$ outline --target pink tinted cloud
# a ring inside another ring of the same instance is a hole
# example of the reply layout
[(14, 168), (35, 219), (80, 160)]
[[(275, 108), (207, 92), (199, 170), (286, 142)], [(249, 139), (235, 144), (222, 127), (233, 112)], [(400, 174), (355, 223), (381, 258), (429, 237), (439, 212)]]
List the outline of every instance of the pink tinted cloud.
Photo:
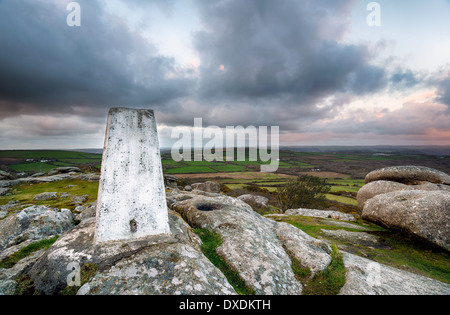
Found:
[(332, 119), (315, 121), (300, 133), (291, 132), (281, 135), (281, 143), (303, 145), (337, 144), (348, 145), (396, 144), (413, 145), (450, 145), (450, 114), (444, 104), (436, 103), (428, 98), (411, 98), (398, 109), (391, 110), (387, 108), (377, 109), (358, 109), (353, 111), (345, 117)]

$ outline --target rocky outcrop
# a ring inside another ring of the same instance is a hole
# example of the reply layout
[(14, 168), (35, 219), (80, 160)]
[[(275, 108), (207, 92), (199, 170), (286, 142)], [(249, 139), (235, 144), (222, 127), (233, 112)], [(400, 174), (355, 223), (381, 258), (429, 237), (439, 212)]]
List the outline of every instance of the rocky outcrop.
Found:
[(76, 174), (72, 172), (68, 173), (52, 173), (55, 175), (51, 175), (40, 177), (32, 177), (20, 178), (9, 180), (0, 180), (0, 188), (4, 188), (24, 184), (34, 184), (54, 182), (68, 179), (88, 181), (98, 181), (100, 177), (99, 175), (94, 173), (90, 174)]
[(417, 184), (423, 182), (429, 182), (437, 184), (443, 184), (450, 185), (450, 176), (447, 174), (437, 170), (430, 168), (419, 166), (395, 166), (393, 167), (389, 167), (376, 170), (368, 174), (365, 179), (366, 184), (379, 180), (385, 180), (403, 183), (406, 184)]
[(307, 267), (311, 273), (312, 278), (317, 272), (325, 270), (331, 262), (331, 255), (330, 257), (331, 250), (330, 246), (325, 242), (314, 238), (297, 228), (287, 223), (277, 222), (275, 225), (275, 232), (278, 238), (287, 252), (298, 261), (301, 262), (302, 266)]
[(361, 209), (364, 208), (366, 201), (378, 195), (396, 191), (414, 190), (433, 191), (446, 191), (450, 192), (450, 186), (442, 184), (435, 184), (427, 182), (423, 182), (418, 185), (408, 185), (396, 182), (383, 180), (378, 180), (365, 185), (358, 191), (357, 197), (358, 205)]
[(173, 197), (171, 207), (181, 214), (191, 226), (209, 230), (219, 234), (223, 240), (223, 244), (217, 249), (217, 253), (226, 261), (231, 268), (237, 271), (246, 284), (258, 294), (281, 295), (292, 294), (296, 295), (302, 293), (302, 286), (296, 279), (291, 267), (292, 263), (288, 252), (298, 254), (297, 258), (303, 265), (311, 268), (314, 272), (325, 269), (331, 260), (328, 247), (322, 241), (314, 240), (301, 231), (282, 223), (274, 222), (259, 215), (247, 204), (237, 199), (221, 195), (196, 194), (182, 193)]
[(377, 248), (390, 248), (388, 245), (384, 244), (380, 238), (375, 235), (364, 232), (355, 232), (343, 230), (332, 230), (322, 229), (323, 234), (328, 238), (334, 239), (340, 241), (349, 242), (353, 245), (360, 245), (368, 247)]
[(0, 196), (4, 196), (11, 192), (11, 189), (9, 188), (0, 188)]
[(33, 240), (35, 241), (48, 238), (52, 236), (61, 234), (74, 226), (73, 214), (70, 210), (64, 209), (60, 211), (57, 209), (53, 209), (43, 206), (33, 206), (23, 210), (0, 221), (0, 251), (28, 240)]
[(368, 259), (344, 252), (344, 264), (346, 268), (346, 282), (340, 291), (340, 295), (450, 295), (450, 285), (425, 277), (377, 263)]
[[(71, 293), (82, 295), (135, 295), (200, 295), (237, 294), (225, 276), (202, 252), (202, 242), (192, 228), (208, 230), (221, 236), (222, 243), (215, 251), (245, 282), (256, 294), (301, 294), (304, 289), (291, 268), (294, 260), (311, 271), (311, 277), (329, 267), (332, 262), (331, 247), (327, 241), (314, 238), (290, 224), (271, 220), (258, 214), (246, 203), (236, 198), (196, 190), (189, 192), (172, 189), (167, 192), (168, 214), (171, 234), (153, 236), (131, 241), (122, 241), (97, 244), (94, 239), (95, 229), (95, 203), (77, 207), (79, 225), (73, 227), (73, 215), (67, 210), (60, 211), (41, 206), (31, 207), (0, 221), (0, 261), (39, 239), (46, 239), (56, 234), (62, 234), (48, 250), (40, 250), (21, 260), (12, 268), (0, 270), (0, 294), (15, 294), (18, 276), (25, 276), (32, 281), (34, 290), (43, 294), (59, 294), (68, 290), (78, 270), (82, 282), (72, 288)], [(346, 271), (346, 283), (339, 294), (450, 294), (450, 285), (383, 265), (354, 255), (343, 252)], [(370, 246), (382, 246), (377, 237), (369, 233), (350, 232), (332, 229), (321, 231), (327, 237), (354, 243), (355, 238)], [(356, 224), (326, 217), (317, 220), (333, 222), (340, 227), (355, 229)], [(293, 213), (288, 216), (302, 215)]]
[(399, 191), (379, 195), (369, 200), (366, 204), (363, 210), (362, 217), (367, 220), (377, 223), (392, 229), (396, 229), (419, 237), (429, 241), (450, 251), (450, 192), (434, 191), (416, 191)]
[(83, 221), (87, 220), (91, 218), (95, 218), (96, 216), (96, 200), (95, 202), (86, 204), (81, 206), (77, 206), (75, 209), (75, 210), (78, 214), (76, 216), (76, 220)]
[(48, 172), (48, 176), (56, 175), (57, 174), (61, 174), (72, 173), (72, 172), (76, 173), (80, 173), (83, 171), (77, 167), (58, 167), (60, 168), (55, 168), (51, 170)]
[(164, 178), (165, 186), (170, 187), (177, 187), (177, 183), (179, 179), (177, 177), (170, 175), (164, 175)]
[(0, 269), (0, 295), (14, 295), (15, 292), (18, 285), (17, 278), (29, 271), (29, 270), (35, 263), (46, 251), (42, 249), (32, 253), (26, 257), (22, 259), (11, 268), (7, 269)]
[(7, 172), (0, 170), (0, 180), (9, 180), (13, 178), (11, 174)]
[(34, 196), (33, 201), (46, 201), (51, 199), (55, 199), (58, 198), (58, 193), (56, 192), (43, 192), (45, 193), (38, 194)]
[(260, 208), (264, 209), (268, 209), (269, 208), (268, 201), (269, 203), (269, 199), (263, 196), (249, 194), (245, 194), (240, 196), (239, 195), (238, 199), (243, 201), (251, 205), (255, 205)]
[(318, 210), (314, 209), (292, 209), (285, 211), (285, 215), (296, 215), (313, 217), (322, 218), (330, 218), (338, 220), (355, 222), (353, 221), (357, 221), (354, 215), (350, 214), (348, 214), (337, 211)]
[(357, 197), (358, 203), (362, 210), (362, 218), (392, 229), (400, 230), (406, 234), (414, 235), (446, 249), (450, 250), (450, 176), (442, 172), (429, 168), (417, 166), (398, 166), (376, 170), (368, 174), (365, 180), (367, 184), (360, 189)]
[(208, 182), (200, 183), (195, 183), (190, 185), (192, 189), (194, 189), (212, 193), (220, 193), (220, 191), (221, 185), (218, 183), (210, 181), (206, 181)]
[(80, 288), (79, 293), (85, 295), (121, 295), (195, 294), (236, 294), (223, 275), (202, 253), (200, 249), (200, 240), (176, 214), (170, 211), (169, 216), (171, 235), (160, 235), (134, 241), (96, 244), (94, 240), (95, 222), (94, 218), (84, 221), (79, 225), (61, 236), (58, 240), (32, 268), (29, 273), (34, 282), (35, 288), (43, 294), (57, 294), (67, 287), (67, 280), (71, 272), (70, 264), (74, 264), (82, 270), (83, 266), (90, 264), (97, 266), (98, 272)]

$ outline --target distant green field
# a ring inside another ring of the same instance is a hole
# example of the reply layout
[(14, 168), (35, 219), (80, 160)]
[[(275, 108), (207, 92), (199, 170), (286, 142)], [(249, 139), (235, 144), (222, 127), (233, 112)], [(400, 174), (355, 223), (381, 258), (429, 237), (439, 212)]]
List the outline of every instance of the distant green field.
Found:
[(101, 155), (100, 157), (87, 159), (79, 158), (81, 159), (66, 159), (62, 160), (62, 163), (75, 164), (87, 164), (89, 163), (101, 161)]
[[(17, 159), (17, 164), (12, 164), (9, 160), (6, 167), (16, 172), (47, 172), (54, 168), (68, 166), (79, 166), (85, 164), (93, 165), (97, 167), (101, 164), (102, 154), (96, 154), (72, 151), (50, 150), (11, 150), (7, 151), (0, 151), (0, 159)], [(39, 162), (44, 159), (48, 162)], [(29, 159), (34, 161), (24, 162)]]
[(331, 190), (329, 191), (333, 192), (344, 191), (349, 192), (353, 192), (357, 193), (359, 191), (360, 187), (348, 186), (337, 186), (333, 185), (332, 187), (331, 185)]
[(36, 162), (34, 163), (16, 164), (8, 166), (12, 169), (17, 172), (26, 172), (30, 171), (41, 172), (47, 172), (54, 168), (56, 166), (45, 163)]
[[(231, 188), (243, 188), (249, 185), (254, 185), (274, 191), (288, 179), (286, 175), (275, 173), (259, 173), (259, 165), (266, 164), (270, 162), (254, 161), (250, 161), (247, 156), (245, 161), (235, 161), (231, 162), (221, 161), (207, 162), (209, 161), (186, 161), (176, 162), (172, 160), (170, 154), (163, 154), (161, 159), (165, 174), (197, 174), (230, 173), (230, 178), (213, 179), (219, 182), (227, 185)], [(102, 156), (101, 154), (96, 154), (72, 151), (50, 150), (24, 150), (20, 151), (0, 151), (0, 158), (13, 158), (20, 159), (17, 164), (8, 164), (7, 167), (17, 172), (47, 172), (53, 168), (64, 166), (78, 166), (87, 164), (100, 167)], [(315, 167), (313, 164), (297, 160), (292, 155), (280, 154), (282, 161), (279, 161), (280, 170), (291, 176), (297, 176), (303, 172)], [(328, 183), (332, 184), (331, 192), (345, 191), (354, 193), (357, 192), (364, 183), (363, 180), (350, 179), (350, 175), (346, 179), (328, 178)], [(336, 200), (350, 204), (355, 204), (355, 199), (330, 194), (326, 197), (332, 200)], [(350, 159), (360, 159), (360, 156), (344, 155), (331, 155), (321, 154), (328, 157), (343, 160)], [(302, 155), (305, 156), (316, 156), (320, 153), (293, 153), (294, 156)], [(35, 159), (33, 162), (23, 163), (24, 159)], [(37, 162), (42, 159), (51, 160), (46, 163)]]
[(205, 173), (212, 173), (217, 172), (207, 166), (188, 166), (186, 167), (181, 167), (168, 169), (164, 172), (167, 174), (186, 174)]
[(35, 159), (39, 159), (43, 158), (48, 159), (83, 159), (87, 158), (90, 159), (94, 159), (101, 158), (101, 154), (96, 154), (80, 152), (72, 151), (50, 150), (10, 150), (6, 151), (0, 151), (0, 158), (12, 158)]
[(364, 179), (328, 179), (328, 183), (338, 185), (345, 186), (345, 185), (349, 186), (362, 187), (364, 184)]
[(339, 196), (331, 194), (326, 194), (326, 198), (329, 200), (332, 200), (340, 202), (346, 204), (357, 206), (358, 204), (356, 200), (352, 198), (341, 196)]
[(243, 166), (239, 165), (235, 165), (229, 164), (230, 165), (213, 166), (213, 168), (220, 172), (242, 172), (246, 170), (247, 169)]

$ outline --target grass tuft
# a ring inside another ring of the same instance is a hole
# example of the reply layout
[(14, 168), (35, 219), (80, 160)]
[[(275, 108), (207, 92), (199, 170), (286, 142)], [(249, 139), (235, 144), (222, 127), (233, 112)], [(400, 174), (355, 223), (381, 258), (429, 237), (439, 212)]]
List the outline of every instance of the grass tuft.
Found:
[(243, 295), (255, 295), (254, 290), (248, 287), (245, 283), (240, 277), (238, 273), (231, 268), (224, 260), (224, 259), (217, 254), (216, 250), (223, 242), (222, 237), (218, 234), (205, 229), (197, 229), (193, 231), (201, 238), (202, 242), (202, 250), (205, 256), (224, 274), (228, 281), (233, 287), (238, 294)]
[(343, 256), (335, 245), (332, 245), (332, 260), (329, 266), (324, 270), (316, 274), (311, 280), (307, 281), (304, 285), (303, 291), (303, 295), (337, 295), (345, 284), (346, 278), (346, 271), (343, 260)]
[(303, 285), (302, 295), (337, 295), (345, 284), (345, 280), (346, 270), (343, 261), (343, 256), (335, 245), (332, 245), (332, 260), (329, 266), (324, 270), (318, 273), (313, 278), (309, 268), (305, 267), (292, 255), (287, 251), (291, 259), (292, 263), (291, 267), (297, 280)]
[(1, 261), (0, 262), (0, 268), (9, 269), (13, 267), (22, 259), (39, 250), (43, 249), (47, 249), (56, 242), (59, 236), (55, 236), (52, 238), (33, 243), (25, 247)]
[(76, 295), (78, 291), (81, 287), (82, 286), (88, 282), (97, 274), (99, 270), (99, 266), (96, 265), (91, 263), (87, 263), (82, 266), (80, 270), (80, 286), (66, 286), (66, 288), (60, 293), (63, 295)]

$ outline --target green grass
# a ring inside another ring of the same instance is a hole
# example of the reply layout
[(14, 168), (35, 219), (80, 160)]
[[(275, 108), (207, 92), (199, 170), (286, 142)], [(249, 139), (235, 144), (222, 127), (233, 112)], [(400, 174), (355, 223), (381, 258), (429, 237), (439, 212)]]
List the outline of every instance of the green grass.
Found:
[(336, 201), (346, 204), (357, 206), (358, 205), (357, 200), (356, 200), (352, 198), (341, 196), (339, 196), (331, 194), (326, 194), (326, 198), (329, 200)]
[(209, 162), (204, 160), (202, 161), (183, 161), (182, 163), (187, 165), (190, 166), (207, 166), (220, 165), (224, 163), (225, 162), (219, 162), (215, 161), (213, 162)]
[(338, 186), (332, 185), (330, 191), (331, 192), (345, 191), (346, 192), (353, 192), (357, 193), (360, 189), (359, 187), (349, 186)]
[(176, 167), (180, 167), (184, 166), (183, 162), (178, 162), (168, 159), (163, 159), (162, 161), (162, 165), (168, 167), (168, 166), (172, 167), (172, 166)]
[(314, 168), (315, 166), (311, 164), (307, 163), (294, 161), (290, 161), (289, 163), (292, 167), (309, 168)]
[[(394, 232), (389, 231), (372, 223), (368, 223), (360, 219), (357, 224), (370, 228), (374, 231), (368, 233), (374, 234), (382, 239), (383, 243), (388, 244), (392, 249), (382, 248), (367, 247), (343, 241), (337, 241), (333, 239), (327, 240), (333, 244), (345, 246), (355, 254), (389, 266), (438, 280), (446, 283), (450, 283), (450, 254), (440, 249), (432, 247), (426, 244)], [(311, 217), (295, 216), (289, 216), (287, 217), (273, 217), (274, 220), (288, 223), (300, 229), (315, 238), (325, 238), (322, 229), (333, 230), (343, 229), (348, 231), (357, 232), (359, 230), (327, 224), (326, 220)]]
[(101, 155), (88, 153), (71, 151), (53, 150), (8, 150), (4, 151), (0, 151), (0, 158), (11, 158), (34, 159), (39, 159), (43, 158), (50, 159), (74, 159), (91, 158), (96, 159), (102, 156)]
[(234, 165), (231, 164), (227, 165), (213, 166), (211, 167), (220, 172), (239, 172), (244, 171), (247, 169), (243, 166), (239, 165)]
[(54, 165), (54, 168), (60, 167), (73, 166), (74, 166), (74, 163), (64, 162), (58, 161), (54, 161), (56, 162), (52, 162), (52, 165)]
[[(66, 208), (74, 211), (75, 206), (72, 202), (70, 195), (88, 195), (89, 197), (85, 203), (94, 202), (97, 198), (99, 182), (92, 182), (77, 180), (64, 180), (50, 183), (30, 184), (25, 184), (17, 186), (13, 188), (12, 195), (0, 197), (0, 205), (6, 204), (11, 201), (33, 205), (44, 205), (61, 209), (62, 208)], [(65, 192), (69, 193), (69, 197), (55, 199), (44, 201), (33, 201), (34, 196), (44, 192), (55, 192), (60, 193)], [(16, 209), (11, 208), (11, 212)], [(74, 187), (66, 187), (70, 185)]]
[(364, 179), (349, 179), (351, 178), (343, 179), (331, 179), (331, 178), (327, 180), (329, 184), (340, 185), (345, 186), (349, 186), (362, 187), (365, 183)]
[(66, 287), (61, 293), (61, 295), (76, 295), (81, 286), (88, 282), (96, 275), (99, 270), (99, 266), (96, 265), (91, 263), (87, 263), (89, 264), (84, 264), (80, 269), (80, 286), (66, 286)]
[(428, 277), (433, 278), (446, 283), (450, 283), (450, 253), (437, 248), (431, 248), (426, 244), (394, 232), (382, 232), (377, 234), (387, 243), (393, 248), (389, 251), (377, 249), (371, 249), (365, 252), (368, 258), (384, 264)]
[(238, 294), (245, 295), (254, 295), (255, 293), (252, 289), (247, 286), (244, 281), (240, 278), (239, 274), (235, 271), (217, 254), (216, 249), (224, 242), (219, 234), (209, 231), (205, 229), (196, 229), (195, 232), (201, 238), (202, 242), (202, 250), (206, 257), (220, 270), (221, 270), (229, 282), (233, 287)]
[(45, 163), (38, 162), (34, 162), (32, 163), (27, 163), (19, 164), (9, 165), (9, 169), (10, 168), (17, 172), (26, 172), (30, 171), (43, 172), (47, 172), (54, 168), (58, 167), (59, 166), (52, 165)]
[(332, 252), (331, 256), (332, 260), (329, 266), (324, 270), (319, 272), (310, 280), (304, 281), (303, 284), (304, 285), (302, 293), (304, 295), (337, 295), (345, 284), (346, 278), (346, 269), (344, 265), (342, 253), (341, 254), (336, 245), (332, 245)]
[(68, 163), (68, 165), (79, 164), (83, 164), (96, 163), (101, 162), (102, 157), (100, 156), (96, 158), (86, 159), (81, 158), (77, 159), (65, 159), (61, 161), (64, 163)]
[(215, 173), (216, 171), (207, 166), (185, 166), (187, 167), (172, 168), (165, 171), (166, 174), (187, 174), (206, 173)]
[[(323, 238), (322, 229), (333, 230), (338, 230), (343, 229), (354, 232), (358, 232), (361, 231), (357, 229), (347, 228), (330, 224), (327, 224), (326, 220), (319, 218), (294, 215), (296, 216), (278, 217), (272, 218), (276, 221), (279, 221), (288, 223), (300, 229), (309, 235), (315, 238)], [(364, 224), (356, 223), (352, 223), (363, 227), (368, 227), (376, 231), (386, 231), (386, 230), (378, 226), (364, 222)]]
[[(16, 172), (47, 172), (54, 168), (65, 166), (78, 166), (84, 164), (101, 163), (102, 155), (89, 153), (71, 151), (51, 150), (11, 150), (9, 151), (0, 151), (0, 158), (12, 158), (19, 159), (16, 164), (9, 164), (7, 167)], [(52, 161), (46, 163), (37, 162), (41, 159), (47, 159)], [(25, 159), (33, 159), (38, 161), (25, 163), (24, 162)]]
[(234, 161), (231, 163), (235, 164), (240, 165), (260, 165), (260, 162), (256, 161)]
[(0, 269), (2, 268), (9, 269), (13, 267), (22, 259), (28, 256), (34, 252), (38, 251), (42, 249), (47, 249), (52, 245), (55, 243), (59, 236), (55, 236), (55, 237), (48, 239), (39, 241), (31, 244), (23, 248), (17, 252), (8, 257), (1, 261), (0, 262)]

